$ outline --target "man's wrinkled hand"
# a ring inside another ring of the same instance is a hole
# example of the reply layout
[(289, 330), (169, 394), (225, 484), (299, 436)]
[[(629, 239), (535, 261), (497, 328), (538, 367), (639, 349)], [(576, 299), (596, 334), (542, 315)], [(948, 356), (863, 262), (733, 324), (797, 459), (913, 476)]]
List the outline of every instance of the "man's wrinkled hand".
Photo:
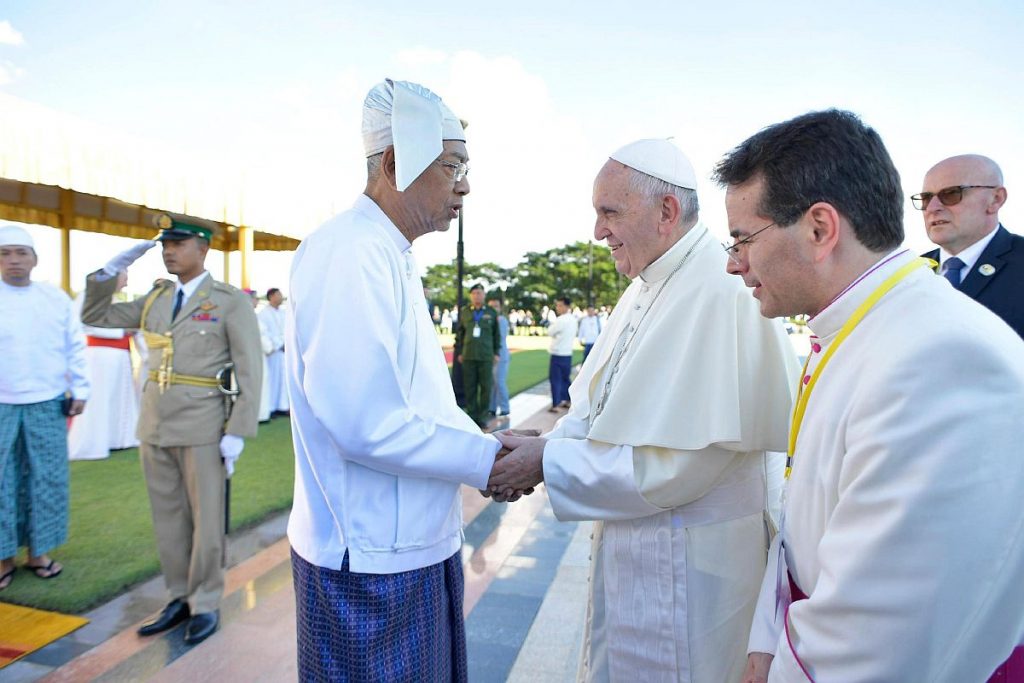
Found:
[(740, 683), (767, 683), (768, 675), (773, 658), (773, 655), (759, 652), (750, 652), (748, 656), (747, 664)]
[(510, 429), (499, 432), (508, 435), (516, 436), (533, 437), (540, 436), (540, 430), (532, 429)]
[(77, 399), (73, 399), (70, 405), (68, 412), (68, 417), (73, 417), (79, 415), (83, 413), (85, 408), (86, 402), (85, 400)]
[(543, 452), (547, 440), (537, 437), (525, 437), (503, 432), (496, 435), (504, 447), (514, 449), (510, 454), (496, 460), (488, 482), (488, 488), (497, 501), (501, 495), (511, 501), (519, 498), (519, 493), (524, 493), (543, 481)]

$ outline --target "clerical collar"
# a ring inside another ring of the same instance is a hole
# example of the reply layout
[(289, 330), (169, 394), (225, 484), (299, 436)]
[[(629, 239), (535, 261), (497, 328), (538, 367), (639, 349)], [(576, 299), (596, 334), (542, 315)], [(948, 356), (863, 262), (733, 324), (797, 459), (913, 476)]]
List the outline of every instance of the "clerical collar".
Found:
[(639, 278), (648, 284), (660, 281), (672, 273), (687, 250), (706, 232), (706, 229), (699, 221), (680, 239), (673, 245), (660, 257), (650, 264), (639, 274)]
[(355, 201), (353, 205), (353, 209), (359, 211), (376, 223), (383, 227), (398, 249), (403, 254), (410, 249), (411, 243), (394, 224), (391, 220), (373, 200), (365, 194), (361, 194)]
[(889, 276), (903, 265), (918, 257), (905, 248), (886, 254), (834, 298), (832, 302), (807, 323), (816, 336), (826, 340), (837, 332), (863, 301)]

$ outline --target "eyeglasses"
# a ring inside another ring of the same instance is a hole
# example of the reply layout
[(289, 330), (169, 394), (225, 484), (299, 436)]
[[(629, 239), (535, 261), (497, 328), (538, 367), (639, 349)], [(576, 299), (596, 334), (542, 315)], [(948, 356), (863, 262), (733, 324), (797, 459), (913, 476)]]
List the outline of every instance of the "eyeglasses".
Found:
[(723, 248), (734, 263), (740, 264), (740, 248), (752, 242), (753, 238), (762, 232), (778, 224), (774, 222), (754, 232), (746, 238), (732, 244), (722, 244)]
[(943, 206), (952, 206), (961, 202), (963, 197), (963, 191), (968, 189), (979, 188), (996, 189), (997, 186), (975, 185), (961, 185), (944, 188), (935, 193), (928, 192), (924, 192), (911, 196), (911, 199), (915, 208), (923, 211), (928, 207), (933, 197), (937, 197)]
[(468, 175), (470, 168), (466, 163), (461, 162), (455, 163), (439, 159), (435, 161), (440, 165), (454, 169), (454, 182), (457, 183), (463, 180)]

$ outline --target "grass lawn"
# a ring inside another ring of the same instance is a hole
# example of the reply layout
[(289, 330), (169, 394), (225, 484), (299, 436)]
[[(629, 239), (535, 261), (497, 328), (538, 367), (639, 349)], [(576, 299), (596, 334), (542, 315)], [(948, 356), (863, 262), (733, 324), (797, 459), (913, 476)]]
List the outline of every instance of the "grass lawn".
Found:
[[(524, 350), (511, 353), (507, 381), (510, 398), (515, 395), (547, 379), (550, 355), (546, 350)], [(573, 365), (582, 363), (582, 350), (575, 350), (573, 356)]]
[[(16, 572), (13, 583), (0, 594), (0, 600), (67, 613), (80, 613), (114, 597), (133, 585), (160, 572), (147, 495), (137, 449), (114, 452), (108, 460), (71, 462), (69, 541), (50, 554), (65, 566), (61, 575), (51, 580), (40, 580), (23, 569)], [(260, 426), (258, 438), (248, 440), (232, 481), (232, 530), (253, 524), (273, 513), (290, 508), (294, 474), (289, 421), (279, 418)], [(23, 550), (17, 564), (24, 561)]]
[[(51, 554), (66, 567), (61, 575), (51, 580), (40, 580), (23, 569), (16, 572), (13, 583), (0, 594), (0, 600), (65, 613), (81, 613), (116, 596), (135, 584), (150, 578), (160, 571), (147, 496), (137, 449), (114, 452), (108, 460), (71, 462), (69, 541)], [(294, 469), (289, 420), (279, 418), (260, 426), (257, 438), (248, 440), (232, 481), (232, 531), (256, 523), (275, 513), (289, 508), (292, 500)], [(512, 353), (508, 377), (510, 396), (547, 379), (549, 353), (541, 348), (529, 348)], [(573, 363), (580, 362), (582, 354), (577, 350)], [(25, 560), (23, 550), (17, 564)]]

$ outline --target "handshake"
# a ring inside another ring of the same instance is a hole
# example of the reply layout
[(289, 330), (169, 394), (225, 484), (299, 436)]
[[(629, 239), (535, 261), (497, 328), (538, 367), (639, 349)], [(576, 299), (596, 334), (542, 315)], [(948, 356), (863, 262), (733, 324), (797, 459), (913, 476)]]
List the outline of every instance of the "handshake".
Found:
[(480, 491), (484, 497), (491, 497), (498, 502), (514, 502), (523, 496), (531, 494), (535, 486), (543, 480), (543, 452), (547, 440), (539, 437), (539, 430), (506, 430), (495, 434), (503, 446), (496, 457), (489, 479), (487, 489)]

